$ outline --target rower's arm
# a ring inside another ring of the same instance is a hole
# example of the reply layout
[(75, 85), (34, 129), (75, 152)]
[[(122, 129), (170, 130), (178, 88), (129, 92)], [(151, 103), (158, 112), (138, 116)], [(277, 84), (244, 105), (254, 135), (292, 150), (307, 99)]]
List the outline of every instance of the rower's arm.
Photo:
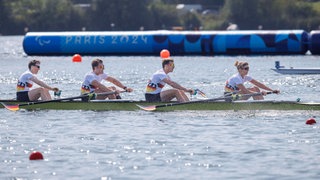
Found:
[(259, 82), (254, 79), (253, 78), (250, 82), (258, 87), (269, 91), (274, 91), (272, 89), (263, 84)]
[(163, 81), (172, 87), (178, 89), (182, 90), (186, 92), (193, 93), (193, 90), (192, 89), (188, 89), (175, 82), (170, 80), (171, 79), (166, 78), (164, 79), (163, 80)]
[(53, 91), (57, 91), (58, 89), (57, 88), (53, 88), (48, 85), (34, 76), (29, 79), (40, 86)]
[(110, 76), (109, 76), (104, 80), (106, 80), (123, 89), (128, 92), (132, 92), (133, 90), (132, 89), (127, 87), (124, 85), (118, 80)]

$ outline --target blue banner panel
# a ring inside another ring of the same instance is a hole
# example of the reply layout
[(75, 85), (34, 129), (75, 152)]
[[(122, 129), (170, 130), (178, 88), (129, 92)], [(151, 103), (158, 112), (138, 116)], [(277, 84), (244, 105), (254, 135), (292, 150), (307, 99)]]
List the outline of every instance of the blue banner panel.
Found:
[[(259, 55), (268, 54), (272, 55), (287, 54), (305, 54), (308, 49), (309, 40), (308, 33), (302, 30), (256, 31), (172, 31), (160, 30), (158, 31), (123, 31), (101, 32), (31, 32), (26, 34), (23, 43), (23, 47), (26, 54), (31, 55), (66, 55), (71, 54), (94, 55), (100, 54), (111, 55), (158, 55), (162, 49), (168, 49), (172, 55)], [(316, 44), (309, 47), (320, 50)], [(318, 32), (314, 34), (316, 39)]]

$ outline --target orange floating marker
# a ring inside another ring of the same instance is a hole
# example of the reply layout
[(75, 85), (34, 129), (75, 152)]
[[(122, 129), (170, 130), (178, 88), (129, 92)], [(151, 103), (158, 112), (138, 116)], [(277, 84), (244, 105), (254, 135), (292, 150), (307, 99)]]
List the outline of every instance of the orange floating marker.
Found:
[(308, 120), (307, 118), (306, 124), (311, 125), (315, 124), (316, 122), (314, 118), (309, 118)]
[(72, 59), (73, 62), (82, 62), (82, 59), (81, 55), (77, 54), (75, 54)]
[(167, 58), (171, 57), (170, 56), (170, 52), (166, 49), (163, 49), (160, 53), (160, 57), (164, 59)]
[(43, 160), (43, 156), (41, 152), (35, 151), (34, 151), (30, 154), (29, 159), (30, 160)]

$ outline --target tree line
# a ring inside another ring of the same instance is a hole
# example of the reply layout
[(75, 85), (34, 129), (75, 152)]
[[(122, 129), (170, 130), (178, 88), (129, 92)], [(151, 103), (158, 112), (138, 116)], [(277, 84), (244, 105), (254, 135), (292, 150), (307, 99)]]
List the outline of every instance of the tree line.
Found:
[[(241, 30), (247, 30), (266, 29), (270, 30), (283, 29), (302, 29), (308, 31), (318, 29), (320, 24), (320, 5), (318, 1), (304, 0), (216, 0), (107, 0), (0, 0), (0, 34), (5, 35), (20, 35), (30, 31), (129, 31), (166, 29), (170, 30), (176, 28), (180, 30), (225, 30), (229, 23), (236, 23)], [(191, 10), (181, 13), (177, 8), (177, 4), (198, 4), (202, 5), (202, 10)]]

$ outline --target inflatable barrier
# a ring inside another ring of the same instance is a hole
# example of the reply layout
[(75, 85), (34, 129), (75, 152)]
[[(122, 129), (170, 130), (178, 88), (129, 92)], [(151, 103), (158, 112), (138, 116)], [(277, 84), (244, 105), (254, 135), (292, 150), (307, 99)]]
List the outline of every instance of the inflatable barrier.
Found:
[(313, 55), (319, 55), (320, 53), (320, 32), (319, 30), (317, 31), (312, 31), (310, 32), (309, 41), (309, 48), (308, 48)]
[(88, 55), (158, 55), (162, 49), (168, 49), (172, 55), (263, 55), (268, 54), (272, 55), (295, 54), (305, 54), (308, 50), (308, 42), (309, 40), (308, 33), (302, 30), (257, 31), (172, 31), (161, 30), (157, 31), (140, 31), (84, 32), (30, 32), (25, 35), (23, 42), (23, 47), (26, 54), (31, 55), (71, 55), (75, 54)]

